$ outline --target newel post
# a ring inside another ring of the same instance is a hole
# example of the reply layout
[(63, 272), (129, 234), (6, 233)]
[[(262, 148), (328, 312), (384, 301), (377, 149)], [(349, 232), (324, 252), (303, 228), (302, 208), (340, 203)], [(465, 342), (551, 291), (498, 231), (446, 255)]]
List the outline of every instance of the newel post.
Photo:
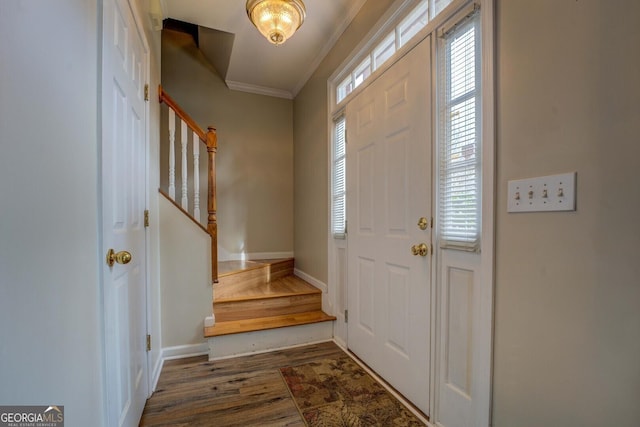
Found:
[(217, 136), (215, 127), (209, 126), (207, 133), (207, 141), (206, 141), (208, 157), (208, 220), (207, 229), (211, 237), (211, 250), (212, 272), (212, 279), (213, 283), (218, 283), (218, 264), (217, 241), (216, 190), (216, 182), (215, 159), (217, 148)]

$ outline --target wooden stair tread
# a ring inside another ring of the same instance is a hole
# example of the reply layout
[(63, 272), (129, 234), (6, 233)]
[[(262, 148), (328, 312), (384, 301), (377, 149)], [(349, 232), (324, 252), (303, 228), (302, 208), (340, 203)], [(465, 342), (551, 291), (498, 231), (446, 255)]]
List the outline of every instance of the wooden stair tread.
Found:
[(239, 290), (230, 287), (216, 290), (215, 293), (214, 304), (219, 303), (245, 301), (293, 296), (316, 294), (320, 294), (323, 292), (302, 279), (292, 275), (290, 275), (275, 280), (266, 284), (259, 284), (249, 287), (243, 287)]
[(205, 337), (211, 337), (272, 329), (336, 320), (336, 317), (327, 314), (322, 311), (307, 312), (287, 315), (274, 316), (250, 319), (222, 322), (218, 322), (213, 326), (209, 327), (205, 327), (204, 332)]

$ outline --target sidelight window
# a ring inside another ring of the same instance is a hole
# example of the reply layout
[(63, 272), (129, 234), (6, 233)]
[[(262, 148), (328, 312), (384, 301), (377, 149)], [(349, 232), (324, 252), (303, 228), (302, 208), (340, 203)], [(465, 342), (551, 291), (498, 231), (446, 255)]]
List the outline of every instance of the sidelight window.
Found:
[(440, 177), (439, 196), (439, 242), (441, 247), (475, 251), (479, 250), (480, 232), (480, 170), (481, 165), (480, 148), (480, 50), (479, 13), (474, 12), (454, 27), (441, 34), (439, 82), (439, 173)]
[(333, 155), (332, 198), (332, 233), (335, 238), (344, 238), (346, 235), (346, 143), (346, 122), (344, 114), (334, 120), (333, 143)]

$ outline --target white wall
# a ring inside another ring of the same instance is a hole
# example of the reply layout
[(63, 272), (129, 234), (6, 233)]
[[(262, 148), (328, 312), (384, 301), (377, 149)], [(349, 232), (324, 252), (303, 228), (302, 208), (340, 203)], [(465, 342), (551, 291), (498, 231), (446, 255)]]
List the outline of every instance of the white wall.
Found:
[(64, 405), (67, 426), (100, 426), (104, 417), (103, 406), (101, 292), (98, 280), (102, 256), (98, 251), (98, 108), (98, 2), (94, 0), (41, 1), (40, 0), (0, 1), (0, 161), (0, 402), (4, 405), (15, 404)]

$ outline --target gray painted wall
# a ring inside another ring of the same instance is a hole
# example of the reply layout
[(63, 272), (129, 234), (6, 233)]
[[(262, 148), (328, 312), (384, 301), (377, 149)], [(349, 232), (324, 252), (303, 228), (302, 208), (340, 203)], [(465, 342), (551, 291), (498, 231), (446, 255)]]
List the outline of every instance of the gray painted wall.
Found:
[[(77, 0), (64, 2), (16, 1), (0, 3), (0, 133), (0, 328), (0, 401), (3, 405), (16, 404), (64, 405), (67, 424), (71, 426), (103, 424), (103, 403), (101, 297), (99, 282), (97, 181), (98, 135), (97, 111), (98, 18), (97, 1)], [(64, 21), (66, 25), (50, 25)]]
[[(604, 425), (634, 427), (640, 425), (640, 267), (637, 252), (640, 242), (640, 192), (638, 169), (640, 154), (640, 28), (636, 22), (640, 12), (640, 3), (633, 0), (599, 1), (501, 0), (497, 6), (498, 102), (497, 170), (498, 176), (496, 245), (494, 427), (531, 426), (583, 427)], [(577, 212), (571, 213), (506, 214), (507, 180), (576, 170), (578, 174)]]
[[(0, 2), (0, 149), (0, 307), (0, 404), (5, 405), (64, 405), (66, 426), (102, 426), (105, 418), (104, 405), (102, 295), (100, 280), (104, 254), (99, 245), (99, 142), (100, 90), (99, 63), (101, 2), (85, 0), (70, 0), (51, 2), (23, 0)], [(150, 40), (152, 50), (151, 85), (159, 82), (159, 40)], [(158, 299), (157, 274), (151, 273), (152, 287), (150, 299)], [(159, 329), (158, 305), (152, 308), (152, 329)], [(152, 137), (159, 121), (151, 106), (150, 115)], [(157, 269), (157, 258), (151, 255), (151, 269)], [(158, 149), (151, 145), (152, 156)]]
[[(217, 129), (218, 138), (217, 173), (217, 195), (219, 242), (221, 260), (226, 254), (279, 252), (293, 252), (293, 102), (289, 100), (229, 90), (214, 68), (204, 58), (191, 37), (179, 32), (162, 30), (162, 83), (164, 88), (202, 128), (213, 124)], [(161, 153), (162, 171), (168, 171), (168, 138), (164, 137)], [(201, 198), (203, 215), (206, 214), (206, 165), (200, 179), (203, 190)], [(160, 180), (165, 189), (168, 185), (168, 177), (164, 173)], [(201, 148), (201, 161), (206, 162), (206, 151)]]
[(211, 263), (210, 254), (210, 237), (164, 197), (159, 199), (160, 233), (160, 267), (162, 282), (161, 312), (162, 318), (162, 347), (166, 348), (204, 343), (203, 320), (212, 313)]

